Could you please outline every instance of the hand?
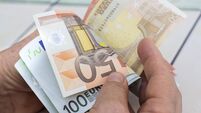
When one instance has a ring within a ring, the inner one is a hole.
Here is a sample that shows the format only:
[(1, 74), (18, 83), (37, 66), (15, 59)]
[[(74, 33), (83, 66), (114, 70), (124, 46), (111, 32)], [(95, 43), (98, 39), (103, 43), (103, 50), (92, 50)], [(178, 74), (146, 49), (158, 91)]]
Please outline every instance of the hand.
[[(174, 75), (172, 66), (166, 62), (160, 53), (158, 49), (154, 46), (153, 42), (149, 39), (144, 39), (139, 45), (138, 50), (139, 56), (143, 65), (144, 65), (144, 75), (142, 75), (143, 82), (142, 83), (140, 93), (140, 102), (141, 106), (138, 111), (138, 113), (181, 113), (181, 95), (177, 87), (174, 78), (173, 74)], [(118, 73), (114, 73), (109, 76), (100, 93), (97, 98), (97, 100), (95, 104), (91, 110), (90, 113), (130, 113), (133, 112), (129, 110), (128, 99), (128, 86), (126, 81), (122, 74)]]
[(21, 77), (14, 67), (15, 64), (19, 58), (19, 53), (20, 49), (24, 46), (31, 40), (36, 36), (36, 32), (35, 32), (22, 41), (16, 44), (10, 48), (1, 52), (0, 53), (0, 109), (1, 113), (35, 113), (39, 111), (43, 108), (43, 106), (25, 82)]

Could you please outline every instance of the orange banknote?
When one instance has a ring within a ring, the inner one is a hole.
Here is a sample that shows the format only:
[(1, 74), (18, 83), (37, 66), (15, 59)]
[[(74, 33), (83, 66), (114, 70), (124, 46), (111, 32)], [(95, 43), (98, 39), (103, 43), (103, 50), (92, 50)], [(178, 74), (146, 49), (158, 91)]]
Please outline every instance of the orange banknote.
[(79, 17), (72, 13), (64, 11), (50, 11), (50, 12), (39, 14), (34, 17), (39, 32), (42, 40), (46, 49), (48, 56), (56, 77), (62, 93), (64, 97), (72, 95), (103, 84), (109, 74), (113, 72), (120, 72), (129, 78), (133, 79), (137, 79), (140, 77), (136, 76), (132, 70), (121, 61), (120, 57), (99, 38), (87, 25), (85, 25)]

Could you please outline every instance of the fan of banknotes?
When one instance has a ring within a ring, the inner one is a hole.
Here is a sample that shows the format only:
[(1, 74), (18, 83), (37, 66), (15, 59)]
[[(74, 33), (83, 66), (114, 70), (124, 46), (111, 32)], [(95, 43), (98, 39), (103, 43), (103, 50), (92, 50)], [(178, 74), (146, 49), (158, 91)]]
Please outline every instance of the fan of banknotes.
[(124, 74), (127, 79), (129, 84), (131, 84), (140, 79), (140, 75), (143, 69), (138, 58), (137, 51), (137, 46), (140, 40), (144, 38), (152, 38), (156, 45), (160, 46), (161, 42), (172, 27), (181, 20), (185, 18), (185, 14), (166, 0), (93, 0), (90, 5), (84, 19), (82, 19), (72, 12), (57, 10), (34, 15), (34, 19), (37, 29), (31, 36), (34, 39), (24, 47), (22, 49), (19, 54), (21, 58), (15, 65), (16, 68), (33, 91), (50, 113), (71, 113), (76, 112), (83, 113), (90, 110), (96, 99), (98, 92), (109, 74), (113, 72), (120, 72)]

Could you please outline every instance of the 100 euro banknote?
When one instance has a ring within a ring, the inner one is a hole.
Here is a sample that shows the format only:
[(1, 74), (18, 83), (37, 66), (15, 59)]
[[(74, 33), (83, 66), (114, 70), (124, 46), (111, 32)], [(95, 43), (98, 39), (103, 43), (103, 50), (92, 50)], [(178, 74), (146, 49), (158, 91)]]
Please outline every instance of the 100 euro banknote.
[(130, 68), (123, 63), (116, 53), (102, 42), (87, 25), (83, 24), (82, 20), (79, 17), (72, 13), (64, 11), (50, 11), (50, 12), (39, 14), (34, 17), (36, 24), (45, 47), (52, 67), (53, 69), (59, 85), (63, 96), (66, 97), (92, 88), (96, 86), (102, 85), (107, 77), (111, 72), (120, 72), (125, 75), (130, 76), (134, 78), (139, 78), (133, 72)]
[(84, 20), (85, 20), (85, 24), (89, 25), (93, 29), (97, 35), (101, 38), (122, 58), (124, 62), (134, 70), (137, 74), (141, 74), (143, 68), (138, 57), (137, 51), (137, 47), (140, 40), (150, 37), (155, 41), (156, 45), (160, 45), (161, 41), (165, 36), (165, 34), (169, 32), (171, 26), (178, 22), (180, 20), (185, 17), (185, 14), (177, 8), (165, 0), (93, 0), (90, 5)]

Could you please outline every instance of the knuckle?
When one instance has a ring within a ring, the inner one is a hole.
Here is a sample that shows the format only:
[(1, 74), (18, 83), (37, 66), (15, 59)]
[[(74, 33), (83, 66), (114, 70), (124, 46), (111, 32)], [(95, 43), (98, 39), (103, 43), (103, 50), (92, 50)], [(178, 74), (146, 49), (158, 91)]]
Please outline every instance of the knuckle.
[(112, 101), (108, 102), (109, 105), (107, 106), (110, 106), (111, 112), (113, 111), (115, 113), (128, 113), (128, 109), (127, 105), (123, 104), (121, 101), (115, 100), (116, 101)]
[(108, 82), (105, 86), (106, 88), (114, 90), (118, 90), (122, 91), (126, 90), (126, 89), (123, 84), (123, 83), (112, 82)]

